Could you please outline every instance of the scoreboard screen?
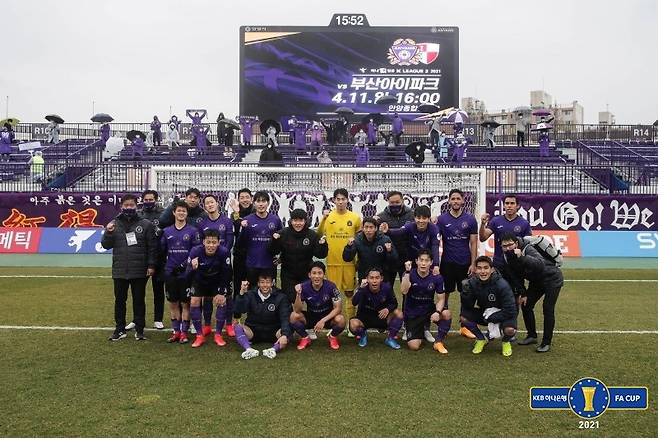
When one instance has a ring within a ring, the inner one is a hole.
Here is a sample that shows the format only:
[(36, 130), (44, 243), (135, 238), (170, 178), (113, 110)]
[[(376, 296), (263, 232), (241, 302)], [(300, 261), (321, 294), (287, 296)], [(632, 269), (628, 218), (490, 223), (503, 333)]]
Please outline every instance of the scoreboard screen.
[[(410, 116), (418, 114), (421, 104), (433, 104), (443, 108), (459, 106), (459, 32), (457, 27), (361, 27), (357, 28), (277, 26), (241, 26), (240, 31), (240, 114), (278, 119), (293, 115), (310, 118), (333, 115), (337, 107), (349, 107), (359, 114), (396, 112)], [(394, 100), (386, 104), (377, 104), (377, 99), (389, 94)]]

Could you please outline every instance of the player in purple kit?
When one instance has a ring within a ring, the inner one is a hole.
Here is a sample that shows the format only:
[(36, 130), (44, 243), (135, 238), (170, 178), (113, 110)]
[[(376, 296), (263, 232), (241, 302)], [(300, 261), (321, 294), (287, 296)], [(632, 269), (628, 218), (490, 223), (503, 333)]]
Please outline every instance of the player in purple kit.
[[(429, 273), (433, 262), (431, 252), (426, 249), (420, 249), (416, 261), (416, 268), (412, 269), (411, 261), (404, 262), (406, 272), (400, 284), (400, 291), (405, 297), (404, 321), (407, 332), (407, 345), (412, 350), (420, 350), (425, 328), (432, 322), (437, 324), (438, 330), (433, 349), (443, 354), (449, 353), (443, 343), (451, 324), (451, 314), (446, 305), (447, 301), (442, 276)], [(435, 294), (439, 296), (435, 305), (434, 298)]]
[[(231, 219), (220, 213), (218, 201), (215, 195), (210, 194), (206, 194), (202, 199), (203, 206), (207, 216), (202, 218), (197, 224), (201, 237), (206, 231), (212, 229), (218, 231), (220, 245), (227, 249), (230, 253), (234, 243), (234, 238), (233, 223)], [(211, 298), (203, 299), (203, 314), (204, 318), (203, 335), (207, 336), (212, 333), (211, 326), (212, 313), (213, 307)], [(228, 296), (226, 305), (228, 310), (226, 324), (229, 325), (232, 321), (232, 311), (233, 303), (232, 296)]]
[(365, 347), (368, 341), (367, 334), (367, 329), (389, 330), (384, 344), (393, 349), (399, 349), (400, 346), (395, 339), (403, 323), (403, 314), (398, 308), (398, 303), (391, 285), (385, 282), (383, 272), (380, 268), (371, 268), (357, 291), (352, 298), (353, 305), (357, 307), (356, 317), (349, 320), (349, 329), (357, 338), (359, 347)]
[[(452, 189), (449, 193), (449, 210), (438, 217), (437, 224), (439, 228), (443, 250), (440, 266), (440, 272), (443, 277), (446, 295), (445, 300), (446, 308), (448, 304), (449, 294), (456, 289), (461, 293), (462, 287), (462, 282), (475, 272), (474, 262), (477, 257), (478, 245), (478, 226), (475, 217), (464, 210), (464, 193), (458, 189)], [(467, 327), (461, 326), (460, 334), (471, 339), (475, 339), (475, 335), (470, 332)]]
[(258, 275), (257, 288), (248, 290), (249, 282), (242, 281), (240, 292), (236, 299), (235, 306), (236, 311), (247, 314), (244, 324), (235, 324), (236, 341), (244, 350), (241, 356), (244, 359), (251, 359), (262, 353), (252, 347), (252, 343), (265, 342), (273, 342), (272, 347), (262, 351), (263, 356), (273, 359), (282, 349), (286, 347), (292, 334), (289, 321), (291, 312), (291, 307), (286, 295), (273, 286), (273, 278), (269, 272), (263, 271)]
[(188, 206), (183, 200), (174, 201), (173, 212), (175, 220), (174, 224), (164, 229), (160, 241), (161, 251), (167, 257), (164, 268), (166, 297), (170, 304), (173, 334), (167, 341), (171, 342), (188, 343), (189, 317), (189, 307), (188, 284), (186, 272), (188, 256), (191, 248), (199, 244), (199, 236), (197, 228), (187, 223)]
[(529, 222), (525, 219), (517, 214), (520, 207), (517, 196), (513, 194), (509, 194), (504, 197), (504, 215), (497, 216), (492, 219), (488, 213), (482, 215), (479, 231), (479, 237), (481, 242), (485, 242), (492, 234), (495, 240), (494, 247), (494, 255), (493, 259), (494, 267), (503, 273), (502, 269), (505, 265), (501, 243), (501, 239), (503, 235), (510, 232), (519, 237), (530, 236), (532, 232)]
[(228, 311), (228, 298), (231, 292), (231, 280), (232, 276), (230, 251), (220, 244), (219, 232), (214, 229), (208, 229), (204, 232), (203, 245), (195, 246), (189, 253), (187, 269), (188, 276), (191, 286), (191, 301), (190, 312), (192, 322), (196, 329), (197, 335), (192, 347), (199, 347), (205, 343), (205, 337), (201, 325), (201, 300), (211, 302), (211, 311), (213, 304), (217, 306), (216, 315), (216, 327), (214, 342), (219, 346), (225, 346), (226, 343), (221, 335), (222, 330), (226, 320), (231, 315)]
[[(338, 336), (345, 328), (345, 319), (342, 314), (341, 294), (334, 283), (325, 279), (326, 266), (321, 261), (316, 261), (311, 264), (311, 268), (308, 274), (310, 280), (295, 286), (296, 296), (290, 320), (293, 330), (298, 333), (301, 339), (296, 349), (302, 350), (311, 344), (311, 339), (306, 330), (308, 328), (317, 331), (324, 329), (332, 329), (328, 335), (330, 347), (337, 351), (340, 347)], [(303, 311), (303, 303), (306, 303), (306, 311)]]
[(241, 223), (241, 230), (236, 245), (244, 248), (246, 255), (246, 274), (247, 281), (251, 284), (256, 284), (259, 273), (266, 272), (276, 279), (276, 270), (273, 262), (273, 258), (269, 252), (268, 247), (274, 233), (283, 228), (282, 223), (278, 216), (268, 212), (270, 204), (270, 197), (268, 193), (263, 191), (257, 191), (253, 198), (253, 203), (255, 212), (244, 218)]

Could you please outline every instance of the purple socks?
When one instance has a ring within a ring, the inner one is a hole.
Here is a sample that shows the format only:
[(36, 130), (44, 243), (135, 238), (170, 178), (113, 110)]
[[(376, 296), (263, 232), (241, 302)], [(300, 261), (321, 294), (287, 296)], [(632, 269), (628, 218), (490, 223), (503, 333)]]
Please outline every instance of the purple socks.
[(189, 331), (190, 323), (190, 321), (188, 320), (183, 320), (181, 324), (181, 332), (186, 333)]
[(221, 334), (228, 316), (230, 318), (231, 312), (227, 312), (227, 305), (222, 306), (218, 306), (215, 313), (216, 321), (216, 333)]
[(306, 333), (305, 324), (300, 321), (296, 321), (291, 324), (291, 325), (293, 329), (300, 337), (304, 338), (308, 336), (307, 331)]
[(206, 325), (210, 325), (212, 320), (212, 313), (213, 307), (212, 298), (207, 297), (203, 297), (203, 317), (205, 324)]
[(403, 319), (394, 317), (390, 321), (388, 325), (388, 337), (391, 338), (395, 338), (397, 335), (403, 324)]
[(236, 324), (234, 328), (236, 337), (236, 340), (241, 347), (246, 350), (252, 347), (247, 336), (244, 331), (244, 330), (241, 324)]
[(196, 331), (198, 336), (202, 335), (201, 312), (201, 307), (199, 306), (195, 306), (190, 308), (190, 314), (192, 323)]
[(181, 330), (181, 321), (177, 319), (172, 319), (171, 322), (171, 326), (174, 332), (179, 333)]
[(463, 324), (466, 328), (467, 328), (475, 335), (478, 340), (485, 340), (485, 335), (481, 332), (476, 323), (468, 321)]
[(445, 320), (441, 319), (438, 324), (438, 330), (436, 340), (437, 342), (441, 342), (444, 340), (448, 333), (450, 329), (451, 323), (452, 320)]
[(332, 325), (332, 328), (330, 334), (335, 337), (339, 335), (345, 329), (341, 327), (336, 325)]

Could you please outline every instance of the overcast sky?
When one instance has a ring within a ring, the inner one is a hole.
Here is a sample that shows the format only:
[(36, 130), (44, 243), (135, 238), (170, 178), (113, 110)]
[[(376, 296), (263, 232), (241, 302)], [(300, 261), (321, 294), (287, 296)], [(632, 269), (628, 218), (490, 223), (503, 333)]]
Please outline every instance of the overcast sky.
[(69, 121), (89, 121), (94, 101), (96, 112), (109, 112), (119, 121), (147, 121), (155, 114), (168, 117), (170, 105), (180, 118), (186, 108), (208, 108), (212, 121), (220, 110), (231, 116), (237, 115), (239, 102), (239, 25), (327, 25), (334, 12), (365, 13), (373, 26), (409, 26), (452, 25), (460, 27), (460, 97), (475, 96), (485, 101), (489, 111), (529, 104), (529, 90), (543, 88), (561, 104), (577, 100), (585, 107), (585, 123), (595, 123), (607, 104), (619, 123), (651, 123), (658, 118), (658, 89), (655, 82), (658, 69), (658, 4), (657, 0), (597, 1), (556, 0), (549, 3), (523, 0), (503, 1), (399, 1), (382, 0), (336, 1), (287, 0), (280, 2), (260, 0), (233, 1), (171, 0), (62, 0), (54, 3), (41, 0), (3, 0), (0, 15), (0, 36), (4, 51), (0, 67), (0, 115), (5, 116), (6, 95), (9, 99), (9, 115), (25, 121), (42, 121), (45, 113), (56, 112)]

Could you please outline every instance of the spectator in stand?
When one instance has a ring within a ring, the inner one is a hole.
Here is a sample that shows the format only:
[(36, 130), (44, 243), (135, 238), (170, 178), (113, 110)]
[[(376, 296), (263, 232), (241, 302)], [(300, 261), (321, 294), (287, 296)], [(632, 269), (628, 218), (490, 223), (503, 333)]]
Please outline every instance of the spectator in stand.
[(525, 147), (525, 138), (526, 124), (525, 119), (523, 113), (518, 113), (516, 123), (515, 122), (517, 137), (517, 147)]
[(10, 162), (11, 146), (14, 139), (14, 133), (9, 123), (5, 123), (3, 128), (0, 132), (0, 154), (2, 157), (2, 161)]
[(153, 117), (153, 122), (151, 122), (150, 127), (153, 134), (152, 137), (154, 146), (161, 146), (162, 137), (161, 128), (161, 124), (157, 116), (157, 115)]

